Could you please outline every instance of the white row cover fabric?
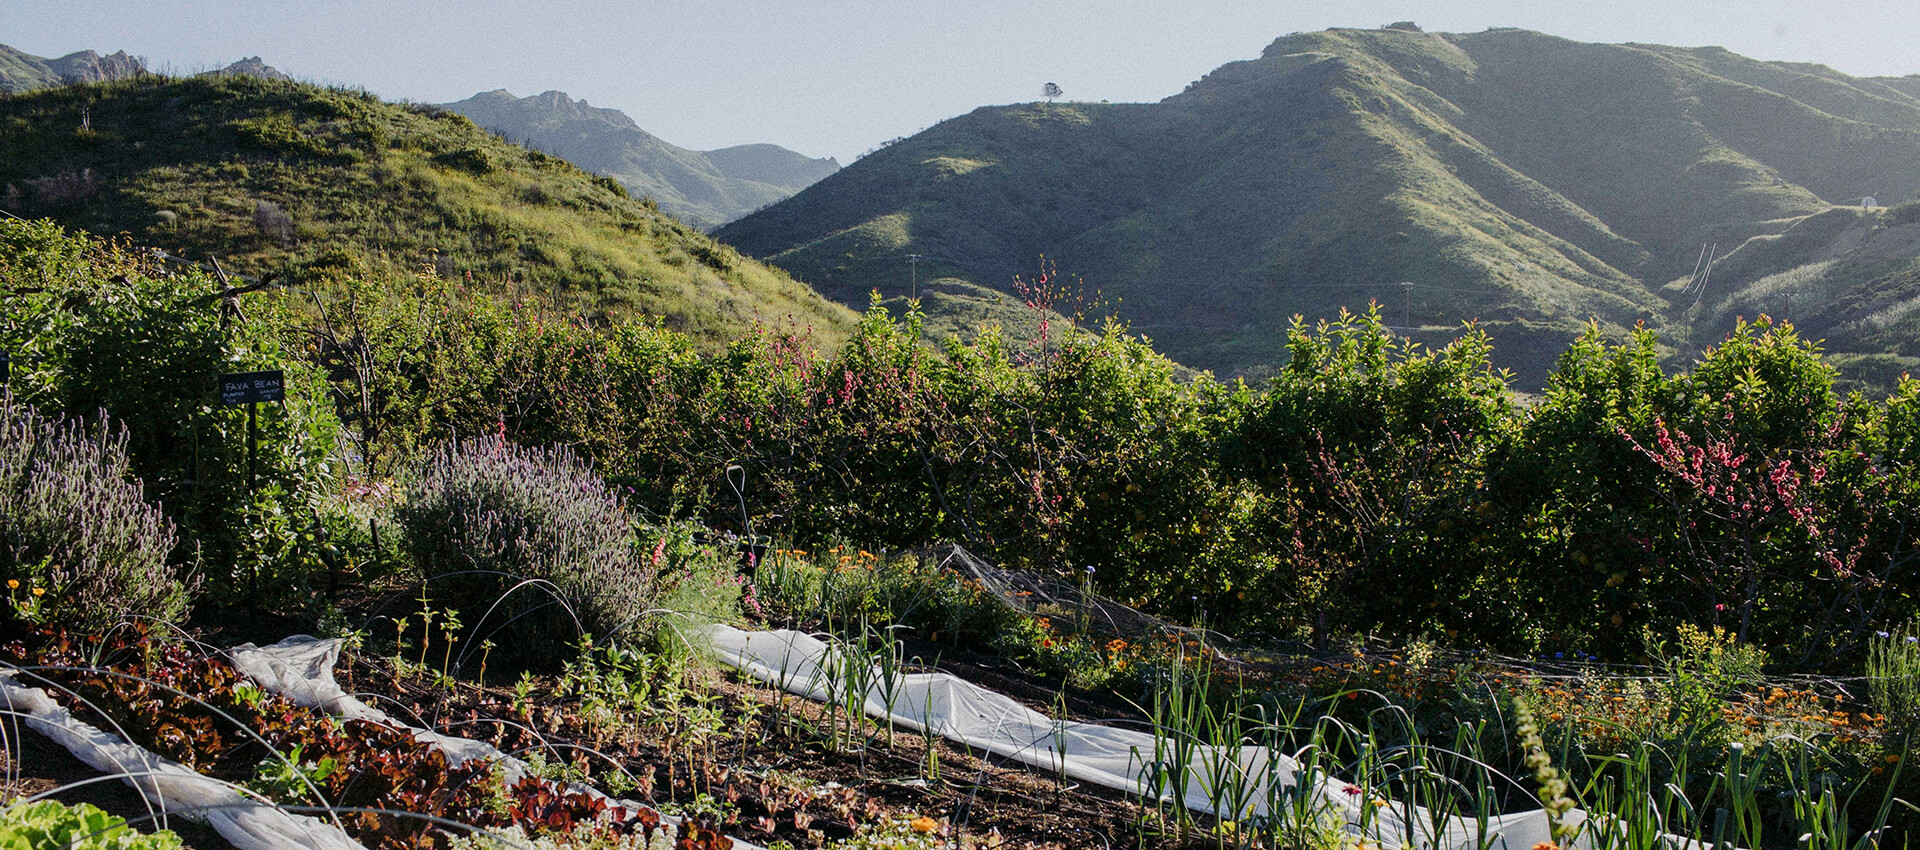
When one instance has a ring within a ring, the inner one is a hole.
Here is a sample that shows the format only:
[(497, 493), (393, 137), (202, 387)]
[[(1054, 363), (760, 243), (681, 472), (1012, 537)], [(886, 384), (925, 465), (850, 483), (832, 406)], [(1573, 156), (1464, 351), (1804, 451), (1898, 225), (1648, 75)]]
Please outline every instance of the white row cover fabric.
[[(1051, 719), (1007, 697), (946, 673), (903, 674), (891, 682), (891, 712), (885, 683), (876, 671), (863, 703), (866, 715), (917, 731), (930, 730), (941, 737), (1080, 781), (1139, 795), (1149, 788), (1156, 743), (1152, 734), (1109, 726)], [(839, 700), (833, 671), (840, 660), (836, 646), (796, 630), (746, 631), (723, 625), (707, 627), (714, 654), (744, 675), (816, 701)], [(1386, 846), (1472, 850), (1524, 850), (1552, 838), (1544, 810), (1492, 816), (1483, 824), (1469, 817), (1433, 817), (1425, 808), (1389, 802), (1366, 817), (1368, 839)], [(1264, 747), (1242, 746), (1229, 753), (1201, 745), (1190, 750), (1190, 782), (1171, 794), (1188, 808), (1233, 820), (1268, 816), (1263, 787), (1245, 798), (1249, 810), (1217, 812), (1206, 790), (1215, 763), (1251, 778), (1273, 777), (1286, 789), (1300, 780), (1298, 762)], [(1311, 809), (1345, 819), (1351, 831), (1363, 822), (1361, 806), (1375, 806), (1345, 782), (1323, 776), (1313, 778)], [(1576, 825), (1585, 819), (1576, 809), (1565, 820)]]
[[(455, 766), (476, 758), (499, 765), (508, 784), (516, 781), (527, 773), (528, 764), (484, 742), (430, 731), (404, 724), (342, 690), (332, 675), (342, 643), (339, 639), (319, 639), (305, 635), (294, 635), (265, 648), (245, 643), (226, 652), (233, 665), (267, 691), (288, 698), (297, 705), (316, 708), (342, 718), (366, 720), (408, 730), (416, 738), (441, 749)], [(570, 788), (630, 809), (653, 808), (642, 803), (612, 798), (590, 787), (576, 784)], [(661, 811), (662, 823), (668, 831), (677, 829), (680, 819)], [(738, 850), (763, 850), (757, 846), (734, 837), (732, 846)]]
[(516, 781), (525, 773), (525, 763), (511, 758), (485, 742), (442, 734), (404, 724), (341, 690), (332, 674), (342, 645), (340, 639), (319, 639), (305, 635), (293, 635), (265, 648), (248, 643), (228, 650), (226, 654), (233, 666), (269, 693), (286, 697), (297, 705), (318, 709), (343, 719), (368, 721), (406, 729), (417, 739), (443, 750), (451, 764), (458, 766), (475, 759), (500, 762), (508, 783)]
[(44, 690), (15, 682), (12, 671), (0, 672), (0, 707), (24, 717), (27, 726), (65, 748), (79, 760), (104, 773), (119, 775), (123, 782), (137, 790), (155, 810), (211, 825), (238, 850), (284, 850), (291, 847), (315, 850), (365, 850), (331, 823), (317, 818), (292, 814), (242, 794), (230, 786), (76, 719)]

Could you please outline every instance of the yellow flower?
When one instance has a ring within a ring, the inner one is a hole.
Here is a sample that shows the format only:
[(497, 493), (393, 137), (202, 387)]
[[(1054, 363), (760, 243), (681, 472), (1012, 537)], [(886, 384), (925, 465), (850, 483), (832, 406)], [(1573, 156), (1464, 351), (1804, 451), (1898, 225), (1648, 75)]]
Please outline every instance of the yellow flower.
[(911, 821), (911, 826), (916, 833), (929, 833), (938, 828), (938, 821), (926, 816), (922, 816)]
[(20, 582), (16, 579), (8, 579), (7, 585), (9, 589), (16, 589), (20, 586)]
[(45, 587), (35, 587), (32, 592), (34, 596), (39, 597), (45, 594)]

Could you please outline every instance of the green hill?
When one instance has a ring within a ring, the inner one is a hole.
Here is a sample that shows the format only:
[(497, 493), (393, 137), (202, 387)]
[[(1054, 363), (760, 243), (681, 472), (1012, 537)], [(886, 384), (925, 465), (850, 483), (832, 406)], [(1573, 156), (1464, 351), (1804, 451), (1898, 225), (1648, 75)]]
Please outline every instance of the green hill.
[[(1438, 339), (1474, 318), (1494, 334), (1502, 360), (1530, 387), (1587, 319), (1615, 329), (1646, 321), (1683, 346), (1695, 332), (1694, 294), (1664, 287), (1691, 274), (1705, 244), (1726, 254), (1750, 239), (1780, 236), (1805, 219), (1871, 195), (1892, 203), (1920, 191), (1920, 102), (1908, 80), (1854, 79), (1822, 67), (1753, 61), (1720, 49), (1586, 44), (1515, 29), (1464, 35), (1395, 30), (1301, 33), (1276, 40), (1258, 59), (1224, 65), (1179, 94), (1153, 104), (1026, 104), (978, 109), (873, 153), (786, 201), (724, 227), (715, 235), (853, 304), (876, 285), (889, 295), (906, 288), (906, 255), (922, 255), (919, 274), (956, 278), (1001, 291), (1042, 254), (1105, 295), (1115, 311), (1177, 361), (1226, 373), (1260, 373), (1282, 356), (1282, 334), (1293, 314), (1319, 317), (1375, 299), (1417, 339)], [(1764, 276), (1812, 261), (1809, 253), (1754, 266), (1745, 278), (1714, 273), (1708, 303)]]
[(613, 177), (635, 195), (651, 198), (665, 211), (704, 228), (726, 222), (787, 197), (839, 169), (833, 159), (813, 159), (772, 144), (745, 145), (704, 152), (680, 148), (646, 132), (619, 110), (593, 107), (555, 90), (520, 99), (501, 89), (443, 105), (504, 136), (565, 159), (594, 173)]
[(1714, 271), (1715, 277), (1728, 283), (1695, 288), (1686, 315), (1693, 320), (1695, 346), (1708, 345), (1741, 318), (1763, 314), (1791, 317), (1808, 338), (1823, 340), (1829, 358), (1840, 368), (1847, 384), (1881, 390), (1895, 383), (1902, 372), (1920, 374), (1920, 201), (1911, 201), (1891, 209), (1834, 208), (1799, 220), (1780, 234), (1754, 237), (1738, 247)]
[(704, 340), (738, 337), (755, 321), (814, 328), (823, 340), (838, 339), (854, 316), (781, 272), (748, 259), (624, 191), (620, 185), (540, 152), (510, 144), (460, 116), (435, 107), (386, 103), (368, 94), (241, 74), (180, 79), (150, 78), (41, 90), (0, 100), (0, 209), (105, 234), (128, 233), (135, 241), (196, 259), (212, 254), (243, 274), (277, 273), (296, 279), (371, 272), (412, 274), (423, 268), (505, 292), (536, 296), (595, 311), (656, 315)]

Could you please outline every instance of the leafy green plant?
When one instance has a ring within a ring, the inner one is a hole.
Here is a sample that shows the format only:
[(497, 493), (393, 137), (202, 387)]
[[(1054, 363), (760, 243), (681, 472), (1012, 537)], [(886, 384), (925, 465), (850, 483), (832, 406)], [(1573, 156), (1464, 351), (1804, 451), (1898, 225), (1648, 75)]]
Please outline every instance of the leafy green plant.
[(69, 806), (55, 800), (40, 800), (33, 802), (14, 802), (0, 812), (0, 850), (41, 850), (45, 848), (68, 848), (72, 850), (177, 850), (183, 846), (179, 836), (165, 829), (144, 835), (127, 826), (125, 820), (111, 815), (87, 802)]
[(653, 648), (688, 664), (704, 660), (704, 626), (713, 623), (736, 623), (742, 616), (742, 602), (751, 591), (750, 579), (743, 575), (739, 558), (724, 541), (700, 542), (700, 530), (688, 522), (667, 526), (642, 528), (637, 535), (644, 563), (655, 571), (658, 594), (651, 613), (635, 625), (650, 636)]
[(339, 766), (338, 761), (331, 757), (303, 759), (304, 744), (295, 744), (293, 748), (283, 755), (265, 759), (256, 768), (251, 787), (266, 798), (287, 803), (297, 802), (324, 805), (325, 801), (312, 801), (311, 789), (321, 787)]
[[(284, 343), (294, 319), (284, 298), (198, 269), (170, 269), (152, 254), (40, 222), (0, 220), (0, 278), (26, 290), (0, 301), (0, 346), (31, 353), (34, 365), (10, 384), (18, 396), (50, 416), (109, 417), (125, 426), (120, 452), (188, 544), (173, 558), (196, 560), (215, 601), (299, 605), (310, 601), (306, 580), (315, 547), (303, 544), (321, 522), (315, 510), (332, 483), (336, 421), (314, 388), (310, 369)], [(217, 380), (221, 373), (280, 368), (287, 377), (285, 401), (259, 406), (258, 490), (248, 477), (248, 416), (244, 407), (219, 404)]]
[(1696, 689), (1706, 696), (1723, 697), (1760, 682), (1768, 659), (1766, 649), (1741, 643), (1727, 629), (1717, 626), (1710, 629), (1684, 624), (1678, 630), (1671, 648), (1662, 641), (1652, 640), (1651, 655), (1662, 660), (1662, 668), (1678, 682), (1678, 687)]

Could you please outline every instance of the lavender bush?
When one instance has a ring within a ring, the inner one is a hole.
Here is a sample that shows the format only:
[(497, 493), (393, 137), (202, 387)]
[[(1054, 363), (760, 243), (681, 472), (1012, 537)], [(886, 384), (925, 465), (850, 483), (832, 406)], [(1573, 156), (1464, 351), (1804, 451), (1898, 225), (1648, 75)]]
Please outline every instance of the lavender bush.
[(185, 615), (191, 589), (167, 562), (176, 541), (175, 527), (156, 506), (144, 502), (141, 482), (128, 476), (127, 431), (111, 426), (104, 416), (90, 429), (77, 422), (47, 418), (9, 394), (0, 397), (0, 579), (6, 583), (10, 604), (0, 608), (0, 619), (25, 618), (85, 628), (101, 628), (135, 616), (173, 621)]
[(407, 546), (428, 579), (428, 592), (437, 604), (458, 608), (474, 639), (487, 638), (532, 662), (558, 660), (581, 632), (616, 639), (633, 630), (654, 596), (652, 566), (636, 557), (633, 524), (625, 509), (589, 466), (564, 449), (524, 448), (493, 439), (473, 439), (444, 445), (428, 455), (404, 504), (395, 513)]

